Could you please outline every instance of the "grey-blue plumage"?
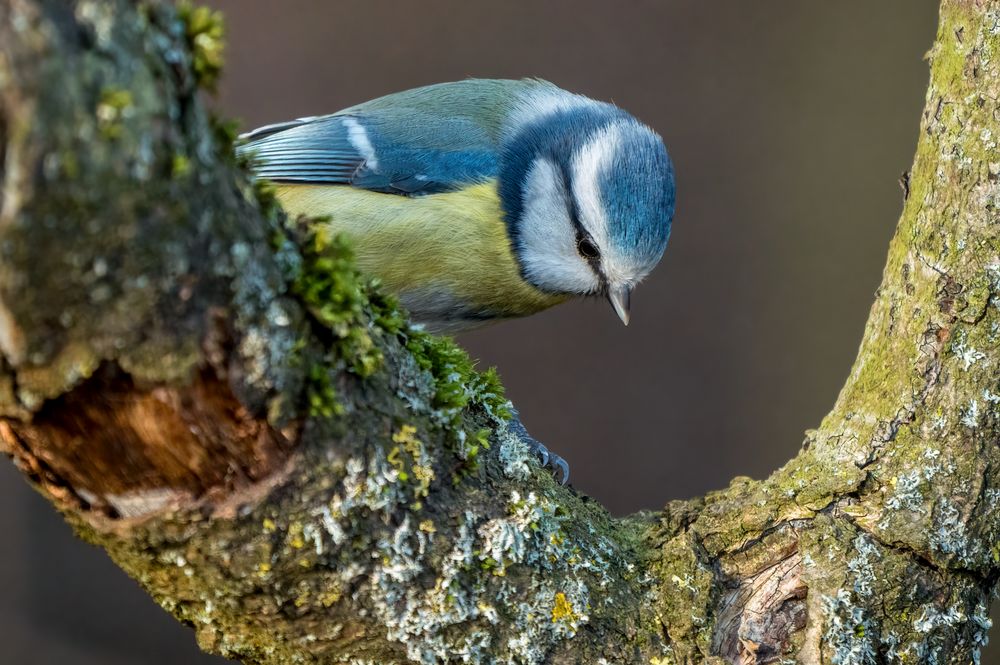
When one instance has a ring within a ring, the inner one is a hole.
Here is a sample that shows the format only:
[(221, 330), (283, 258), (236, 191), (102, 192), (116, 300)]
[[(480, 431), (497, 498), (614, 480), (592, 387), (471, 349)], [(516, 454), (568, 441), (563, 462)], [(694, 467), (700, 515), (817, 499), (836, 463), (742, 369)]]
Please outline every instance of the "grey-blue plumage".
[[(244, 135), (239, 151), (256, 155), (258, 176), (285, 182), (322, 182), (350, 184), (375, 191), (410, 194), (446, 191), (496, 176), (498, 168), (498, 152), (503, 126), (518, 92), (553, 86), (539, 81), (472, 80), (439, 84), (396, 93), (345, 109), (335, 114), (267, 126)], [(373, 153), (365, 155), (350, 135), (362, 128)], [(421, 184), (397, 188), (395, 184), (415, 181)]]
[(495, 181), (509, 243), (524, 279), (544, 293), (573, 295), (607, 293), (625, 320), (630, 290), (656, 265), (667, 243), (674, 210), (674, 173), (661, 137), (619, 107), (577, 95), (540, 80), (471, 80), (427, 86), (389, 95), (328, 115), (268, 126), (245, 135), (239, 152), (253, 156), (257, 176), (282, 183), (343, 186), (410, 197), (457, 191), (476, 184)]

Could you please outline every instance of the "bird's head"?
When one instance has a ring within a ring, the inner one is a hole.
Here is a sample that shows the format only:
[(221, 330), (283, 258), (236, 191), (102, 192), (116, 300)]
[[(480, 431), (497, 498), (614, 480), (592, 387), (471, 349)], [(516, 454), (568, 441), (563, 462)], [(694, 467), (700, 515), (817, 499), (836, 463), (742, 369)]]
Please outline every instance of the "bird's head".
[(658, 264), (668, 241), (674, 208), (674, 172), (661, 137), (633, 117), (611, 105), (593, 102), (576, 107), (556, 110), (524, 124), (504, 149), (500, 177), (500, 188), (513, 247), (525, 279), (542, 291), (571, 295), (606, 295), (623, 322), (628, 323), (631, 290)]

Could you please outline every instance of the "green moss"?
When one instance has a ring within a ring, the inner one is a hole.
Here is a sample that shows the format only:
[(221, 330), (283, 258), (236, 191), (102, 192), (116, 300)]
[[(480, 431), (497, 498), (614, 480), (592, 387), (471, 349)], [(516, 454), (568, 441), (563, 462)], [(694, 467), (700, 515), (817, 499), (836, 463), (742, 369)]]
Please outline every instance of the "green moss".
[(337, 399), (337, 395), (332, 383), (329, 370), (321, 365), (313, 365), (309, 371), (306, 387), (309, 415), (329, 418), (342, 414), (344, 409)]
[(435, 407), (442, 410), (459, 412), (468, 405), (470, 397), (464, 385), (474, 375), (474, 367), (470, 358), (447, 337), (437, 337), (424, 333), (414, 332), (409, 335), (407, 347), (417, 361), (421, 368), (431, 373), (435, 378)]
[[(373, 327), (368, 314), (371, 285), (354, 267), (353, 253), (345, 240), (338, 236), (332, 236), (315, 220), (300, 220), (300, 226), (306, 233), (300, 245), (303, 261), (292, 285), (293, 292), (300, 297), (316, 320), (333, 335), (334, 360), (343, 361), (349, 369), (362, 378), (368, 378), (384, 364), (382, 352), (372, 339)], [(267, 192), (263, 186), (259, 191)]]
[(406, 346), (422, 369), (431, 373), (435, 380), (435, 407), (446, 412), (458, 414), (471, 405), (483, 406), (490, 413), (504, 419), (511, 417), (509, 404), (505, 397), (502, 385), (494, 368), (481, 372), (476, 372), (474, 363), (465, 351), (456, 345), (451, 338), (434, 336), (426, 333), (409, 331)]
[(395, 297), (381, 290), (381, 281), (374, 277), (370, 282), (371, 290), (368, 295), (370, 308), (376, 325), (388, 333), (395, 336), (407, 331), (409, 325), (406, 316), (401, 309)]
[(452, 442), (455, 453), (466, 463), (456, 472), (455, 481), (478, 469), (478, 452), (489, 448), (489, 430), (481, 429), (471, 432), (464, 429), (463, 416), (471, 409), (480, 409), (497, 421), (511, 418), (510, 404), (506, 398), (500, 379), (493, 367), (483, 372), (476, 371), (474, 362), (451, 338), (434, 336), (427, 333), (411, 330), (406, 332), (406, 347), (421, 368), (432, 376), (434, 384), (433, 406), (442, 421), (454, 434)]
[(102, 89), (96, 112), (98, 126), (104, 138), (111, 141), (122, 137), (124, 130), (122, 124), (123, 120), (127, 117), (134, 104), (131, 92), (125, 89), (111, 88)]
[[(282, 214), (282, 210), (277, 198), (277, 194), (274, 185), (265, 180), (253, 180), (252, 187), (252, 193), (262, 214), (269, 219), (274, 220), (278, 219)], [(279, 233), (274, 240), (275, 249), (279, 248), (286, 238), (283, 234)]]
[(197, 6), (192, 2), (186, 0), (178, 6), (178, 13), (185, 26), (185, 32), (192, 57), (192, 70), (200, 86), (209, 90), (214, 90), (223, 66), (224, 36), (224, 23), (222, 13), (206, 7)]
[(235, 165), (247, 173), (250, 173), (249, 164), (245, 159), (238, 159), (234, 147), (239, 135), (239, 124), (237, 120), (223, 117), (213, 113), (209, 113), (209, 122), (216, 148), (216, 153), (222, 162)]
[(76, 153), (70, 150), (62, 151), (60, 159), (60, 164), (63, 176), (68, 180), (76, 180), (80, 174), (80, 169), (79, 160)]
[(191, 164), (189, 159), (184, 155), (179, 153), (174, 155), (171, 166), (171, 177), (176, 178), (183, 178), (190, 174), (191, 170)]

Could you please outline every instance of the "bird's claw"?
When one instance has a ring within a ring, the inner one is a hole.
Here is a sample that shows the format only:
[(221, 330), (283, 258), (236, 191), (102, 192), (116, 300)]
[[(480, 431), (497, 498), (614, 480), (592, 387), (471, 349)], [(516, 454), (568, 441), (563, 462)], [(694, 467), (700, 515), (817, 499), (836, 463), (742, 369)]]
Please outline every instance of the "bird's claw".
[(554, 476), (562, 485), (568, 484), (570, 476), (569, 466), (565, 459), (558, 455), (549, 451), (546, 446), (529, 434), (520, 420), (519, 415), (515, 413), (511, 423), (512, 427), (518, 435), (528, 446), (530, 450), (540, 458), (541, 466), (551, 468)]
[(549, 466), (553, 469), (554, 474), (562, 485), (568, 485), (570, 476), (569, 466), (565, 459), (553, 453), (550, 453)]
[(541, 466), (551, 468), (554, 476), (562, 485), (566, 485), (569, 481), (570, 474), (569, 470), (569, 466), (565, 459), (558, 455), (549, 451), (542, 443), (532, 437), (528, 436), (525, 440), (532, 452), (540, 458)]

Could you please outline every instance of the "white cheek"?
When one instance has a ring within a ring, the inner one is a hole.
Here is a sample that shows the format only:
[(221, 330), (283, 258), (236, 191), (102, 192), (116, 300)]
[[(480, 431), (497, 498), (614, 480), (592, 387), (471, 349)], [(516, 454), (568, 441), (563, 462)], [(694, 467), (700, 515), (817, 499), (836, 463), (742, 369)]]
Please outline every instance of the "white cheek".
[(566, 193), (562, 176), (555, 165), (544, 159), (538, 159), (533, 164), (527, 176), (523, 192), (523, 210), (519, 233), (521, 251), (520, 257), (526, 276), (530, 282), (545, 290), (573, 293), (588, 293), (598, 289), (599, 281), (591, 267), (579, 254), (576, 247), (576, 232), (569, 215)]

